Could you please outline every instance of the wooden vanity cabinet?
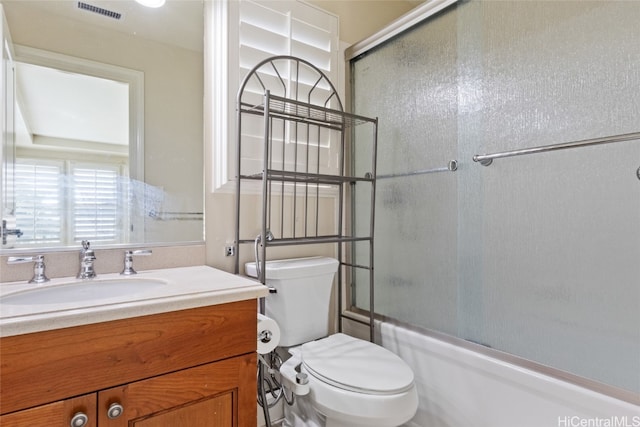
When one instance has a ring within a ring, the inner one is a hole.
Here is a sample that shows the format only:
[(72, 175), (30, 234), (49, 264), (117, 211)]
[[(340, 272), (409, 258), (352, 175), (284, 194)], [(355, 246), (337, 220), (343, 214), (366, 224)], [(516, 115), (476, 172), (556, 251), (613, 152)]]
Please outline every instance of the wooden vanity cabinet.
[(90, 394), (39, 406), (5, 415), (0, 416), (0, 426), (5, 427), (14, 426), (18, 427), (37, 426), (71, 426), (71, 421), (74, 416), (78, 414), (86, 414), (87, 420), (83, 427), (97, 427), (97, 417), (95, 393)]
[[(256, 425), (256, 300), (244, 301), (16, 336), (0, 339), (0, 427), (69, 427), (73, 416), (80, 412), (86, 414), (88, 422), (81, 427), (252, 427)], [(109, 415), (112, 410), (122, 413), (112, 419)]]

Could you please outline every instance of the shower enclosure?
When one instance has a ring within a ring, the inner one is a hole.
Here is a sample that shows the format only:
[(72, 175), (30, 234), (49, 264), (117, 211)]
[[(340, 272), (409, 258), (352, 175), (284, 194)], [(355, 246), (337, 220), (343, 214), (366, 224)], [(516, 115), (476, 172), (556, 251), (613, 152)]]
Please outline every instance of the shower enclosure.
[[(350, 60), (353, 112), (379, 118), (375, 243), (375, 314), (429, 333), (434, 332), (491, 348), (538, 365), (593, 388), (600, 383), (612, 395), (627, 397), (640, 394), (640, 42), (640, 7), (637, 2), (513, 1), (466, 1), (456, 3)], [(368, 282), (355, 277), (351, 299), (356, 309), (369, 310)]]

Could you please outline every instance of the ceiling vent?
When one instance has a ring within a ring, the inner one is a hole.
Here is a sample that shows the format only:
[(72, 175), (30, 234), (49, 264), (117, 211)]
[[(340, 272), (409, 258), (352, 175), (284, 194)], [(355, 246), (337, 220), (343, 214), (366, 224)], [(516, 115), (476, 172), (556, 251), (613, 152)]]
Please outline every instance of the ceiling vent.
[(121, 20), (122, 14), (117, 12), (112, 11), (99, 7), (83, 2), (79, 1), (77, 4), (79, 9), (85, 10), (91, 12), (117, 20)]

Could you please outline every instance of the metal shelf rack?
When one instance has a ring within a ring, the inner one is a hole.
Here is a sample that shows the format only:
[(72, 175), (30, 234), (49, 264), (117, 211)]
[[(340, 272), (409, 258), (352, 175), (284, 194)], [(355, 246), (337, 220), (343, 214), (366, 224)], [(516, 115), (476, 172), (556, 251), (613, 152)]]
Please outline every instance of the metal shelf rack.
[[(246, 246), (253, 245), (259, 262), (259, 280), (265, 285), (265, 266), (269, 248), (296, 245), (333, 244), (340, 267), (337, 274), (338, 329), (342, 330), (345, 283), (353, 284), (355, 277), (362, 278), (362, 273), (353, 270), (365, 271), (369, 284), (369, 320), (360, 322), (369, 325), (372, 342), (374, 337), (373, 274), (373, 246), (377, 136), (377, 119), (345, 113), (337, 91), (324, 72), (307, 61), (290, 56), (275, 56), (260, 62), (247, 74), (239, 89), (236, 105), (237, 122), (236, 151), (235, 274), (241, 274), (241, 253)], [(260, 222), (258, 229), (244, 225), (256, 209), (256, 205), (245, 201), (249, 193), (259, 198)], [(360, 152), (367, 152), (366, 159), (354, 158), (356, 144)], [(356, 213), (359, 222), (355, 226)]]

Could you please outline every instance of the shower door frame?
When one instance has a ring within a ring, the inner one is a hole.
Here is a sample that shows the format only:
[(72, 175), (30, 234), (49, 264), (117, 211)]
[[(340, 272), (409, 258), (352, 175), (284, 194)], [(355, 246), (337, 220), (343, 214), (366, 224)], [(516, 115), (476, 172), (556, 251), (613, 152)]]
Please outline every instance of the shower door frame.
[[(624, 389), (533, 361), (529, 359), (492, 348), (451, 335), (405, 322), (383, 315), (375, 313), (371, 314), (369, 311), (355, 306), (355, 300), (351, 286), (346, 286), (346, 299), (344, 320), (361, 321), (369, 317), (377, 322), (389, 323), (457, 346), (520, 367), (623, 401), (640, 406), (640, 398), (633, 391)], [(353, 111), (352, 61), (450, 6), (456, 4), (459, 0), (428, 0), (373, 35), (349, 47), (345, 52), (345, 74), (346, 94), (345, 104), (348, 111)], [(355, 221), (355, 217), (350, 220)]]

